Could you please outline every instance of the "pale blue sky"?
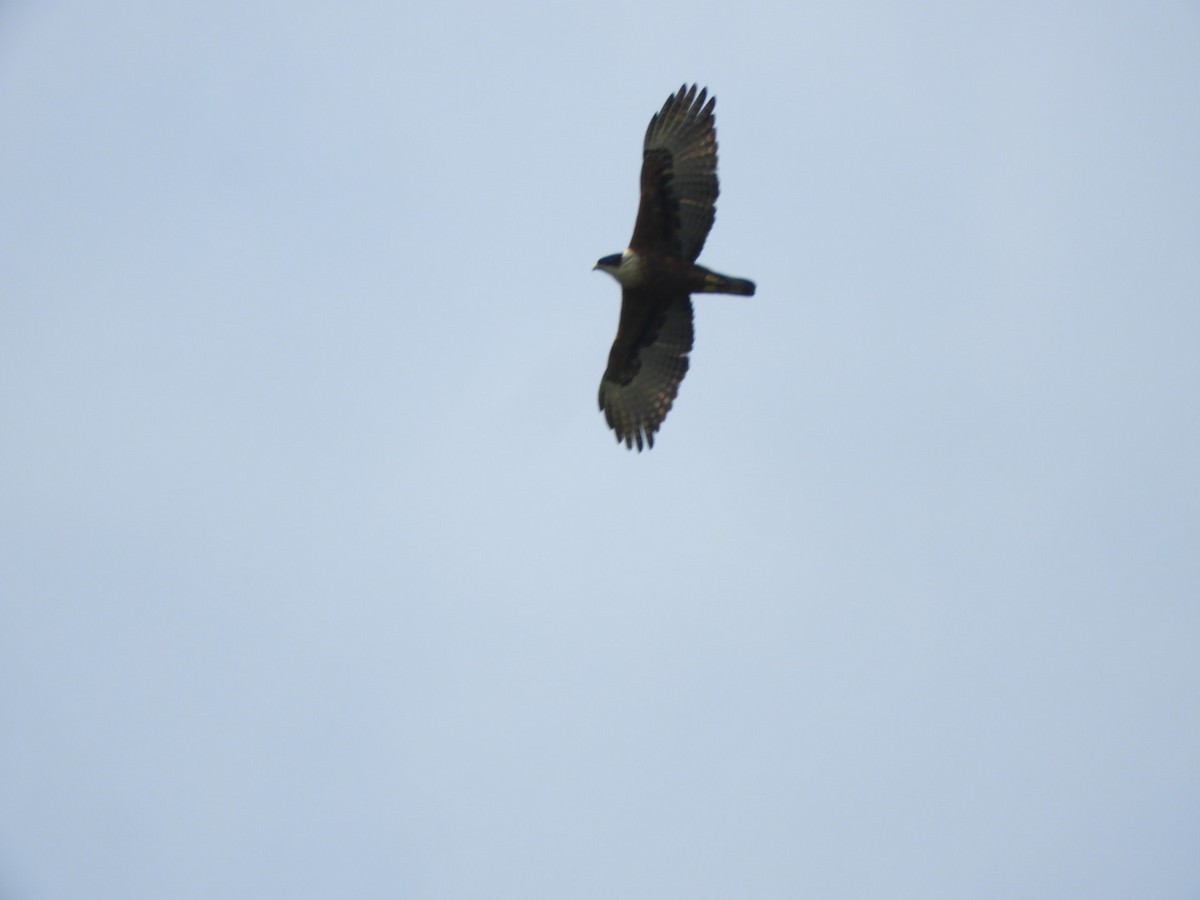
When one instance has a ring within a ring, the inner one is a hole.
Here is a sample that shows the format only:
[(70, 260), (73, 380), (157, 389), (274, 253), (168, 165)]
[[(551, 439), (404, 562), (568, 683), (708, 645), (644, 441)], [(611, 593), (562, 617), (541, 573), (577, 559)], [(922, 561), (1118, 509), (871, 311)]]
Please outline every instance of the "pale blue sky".
[[(1200, 9), (1191, 3), (849, 3), (361, 4), (11, 1), (0, 7), (0, 888), (4, 899), (113, 898), (1196, 898), (1200, 892)], [(699, 298), (692, 368), (652, 453), (632, 454), (614, 443), (594, 400), (618, 314), (618, 286), (590, 266), (627, 243), (635, 211), (641, 138), (649, 117), (684, 80), (716, 93), (723, 196), (702, 262), (759, 283), (756, 298)]]

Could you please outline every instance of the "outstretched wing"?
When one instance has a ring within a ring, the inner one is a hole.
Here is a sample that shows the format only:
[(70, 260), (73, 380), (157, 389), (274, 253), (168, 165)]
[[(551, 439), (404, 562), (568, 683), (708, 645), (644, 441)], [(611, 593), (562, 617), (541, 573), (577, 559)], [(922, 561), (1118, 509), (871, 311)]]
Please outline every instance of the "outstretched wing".
[(640, 206), (630, 247), (636, 250), (675, 254), (694, 262), (698, 257), (713, 223), (718, 192), (716, 135), (713, 113), (715, 97), (706, 100), (708, 90), (686, 85), (669, 97), (661, 110), (650, 121), (644, 140)]
[(692, 305), (686, 292), (664, 297), (659, 293), (650, 294), (640, 289), (626, 289), (623, 294), (620, 322), (599, 391), (599, 405), (618, 440), (641, 451), (644, 444), (653, 448), (653, 437), (669, 411), (688, 368), (688, 355), (693, 345)]

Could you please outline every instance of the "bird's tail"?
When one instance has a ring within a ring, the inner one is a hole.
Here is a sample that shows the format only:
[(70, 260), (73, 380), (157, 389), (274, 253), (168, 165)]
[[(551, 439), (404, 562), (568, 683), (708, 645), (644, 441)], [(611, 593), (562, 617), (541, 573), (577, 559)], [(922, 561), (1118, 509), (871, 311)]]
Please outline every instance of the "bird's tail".
[(706, 270), (699, 291), (707, 293), (716, 293), (745, 296), (754, 296), (756, 288), (755, 283), (750, 280), (726, 276)]

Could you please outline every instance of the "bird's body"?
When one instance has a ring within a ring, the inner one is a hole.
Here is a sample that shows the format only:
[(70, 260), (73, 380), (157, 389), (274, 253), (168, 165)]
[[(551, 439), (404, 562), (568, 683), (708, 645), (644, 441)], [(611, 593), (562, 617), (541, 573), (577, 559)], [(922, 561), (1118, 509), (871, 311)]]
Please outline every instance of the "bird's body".
[(716, 100), (694, 86), (673, 93), (649, 124), (644, 141), (639, 212), (629, 247), (622, 253), (602, 258), (595, 267), (613, 276), (622, 285), (622, 303), (619, 324), (599, 393), (599, 405), (617, 438), (631, 448), (653, 447), (654, 435), (670, 410), (686, 371), (693, 340), (691, 293), (755, 294), (754, 282), (722, 275), (695, 264), (713, 222), (719, 188), (716, 174), (717, 146), (712, 112)]

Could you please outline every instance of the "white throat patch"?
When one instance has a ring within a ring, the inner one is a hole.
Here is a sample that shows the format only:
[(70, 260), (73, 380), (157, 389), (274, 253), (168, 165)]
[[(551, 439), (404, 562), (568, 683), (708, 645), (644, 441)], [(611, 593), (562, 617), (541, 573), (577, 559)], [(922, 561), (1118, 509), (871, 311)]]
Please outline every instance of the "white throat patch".
[(632, 249), (627, 248), (622, 253), (621, 262), (618, 268), (610, 273), (622, 286), (635, 286), (640, 280), (642, 265), (642, 260)]

